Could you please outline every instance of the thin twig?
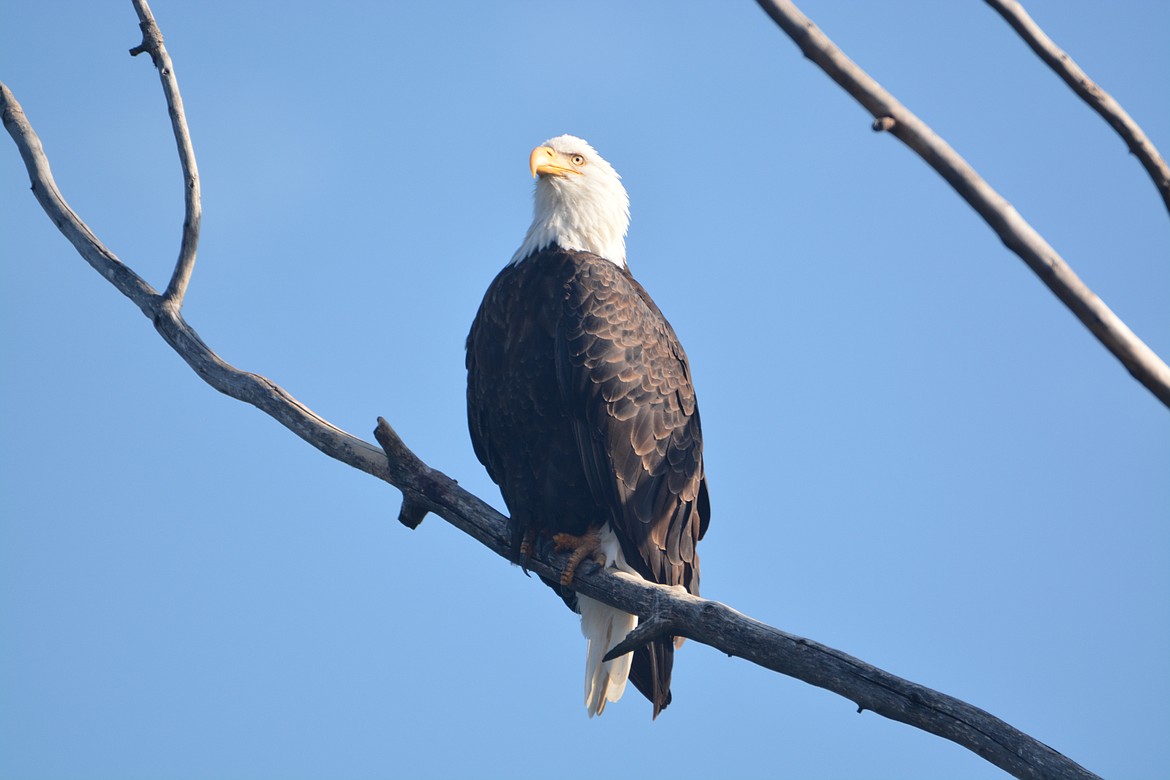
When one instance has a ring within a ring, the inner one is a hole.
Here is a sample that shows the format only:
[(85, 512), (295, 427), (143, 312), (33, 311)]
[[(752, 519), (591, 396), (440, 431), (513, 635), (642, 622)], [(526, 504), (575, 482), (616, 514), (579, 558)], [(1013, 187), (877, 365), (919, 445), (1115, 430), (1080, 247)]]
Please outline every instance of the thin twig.
[(150, 54), (161, 80), (178, 149), (184, 180), (185, 214), (179, 255), (171, 279), (163, 296), (165, 305), (181, 309), (194, 266), (201, 227), (201, 201), (200, 182), (194, 150), (188, 127), (181, 95), (171, 59), (164, 45), (163, 38), (146, 0), (132, 0), (139, 19), (143, 37), (142, 43), (130, 50), (131, 57), (145, 52)]
[(1116, 316), (1102, 300), (1093, 293), (1043, 237), (948, 144), (842, 52), (829, 38), (789, 0), (756, 0), (761, 7), (810, 59), (869, 111), (875, 119), (874, 130), (889, 131), (926, 161), (978, 212), (1012, 252), (1016, 253), (1072, 312), (1131, 373), (1166, 406), (1170, 407), (1170, 368)]
[(679, 632), (673, 620), (657, 617), (652, 617), (639, 623), (625, 638), (611, 649), (603, 658), (603, 662), (608, 662), (633, 651), (657, 639), (668, 636), (676, 636)]
[(1063, 79), (1068, 86), (1113, 127), (1146, 170), (1160, 194), (1168, 211), (1170, 211), (1170, 167), (1143, 130), (1114, 98), (1088, 77), (1072, 58), (1052, 41), (1017, 0), (985, 0), (989, 5), (1002, 16), (1044, 62)]

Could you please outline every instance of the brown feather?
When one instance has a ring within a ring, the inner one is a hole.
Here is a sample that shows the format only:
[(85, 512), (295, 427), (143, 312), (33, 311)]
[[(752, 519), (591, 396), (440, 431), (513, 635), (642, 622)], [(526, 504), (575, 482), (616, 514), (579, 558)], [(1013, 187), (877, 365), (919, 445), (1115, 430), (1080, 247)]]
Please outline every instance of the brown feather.
[[(710, 509), (703, 467), (701, 427), (686, 355), (670, 325), (638, 282), (622, 267), (586, 252), (564, 250), (553, 246), (503, 270), (488, 289), (467, 339), (469, 428), (476, 454), (502, 491), (516, 536), (529, 529), (578, 535), (609, 522), (619, 539), (627, 562), (649, 580), (699, 593), (699, 561), (694, 545), (706, 531)], [(674, 641), (667, 637), (635, 652), (630, 679), (653, 704), (655, 716), (669, 703)], [(572, 593), (562, 593), (572, 605)]]

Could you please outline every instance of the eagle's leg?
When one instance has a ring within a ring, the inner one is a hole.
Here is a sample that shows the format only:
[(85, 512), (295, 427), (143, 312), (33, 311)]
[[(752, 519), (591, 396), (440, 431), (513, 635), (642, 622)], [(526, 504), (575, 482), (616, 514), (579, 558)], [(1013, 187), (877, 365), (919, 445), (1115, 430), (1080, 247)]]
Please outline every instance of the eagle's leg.
[(596, 531), (589, 531), (585, 535), (577, 536), (565, 533), (559, 533), (553, 536), (553, 541), (557, 552), (572, 552), (570, 556), (565, 569), (560, 578), (560, 584), (566, 587), (570, 585), (581, 562), (587, 558), (594, 560), (603, 566), (606, 562), (604, 554), (600, 551), (601, 539)]

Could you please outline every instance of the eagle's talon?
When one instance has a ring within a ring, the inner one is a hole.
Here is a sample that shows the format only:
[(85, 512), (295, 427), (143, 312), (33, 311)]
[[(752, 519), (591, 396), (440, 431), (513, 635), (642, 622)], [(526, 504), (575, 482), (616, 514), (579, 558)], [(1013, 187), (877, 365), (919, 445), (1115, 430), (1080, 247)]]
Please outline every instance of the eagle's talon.
[(546, 562), (553, 558), (556, 552), (555, 543), (549, 535), (545, 534), (541, 534), (538, 538), (537, 543), (539, 557)]
[(605, 567), (606, 563), (603, 555), (601, 560), (599, 560), (595, 557), (585, 561), (587, 567), (584, 573), (585, 573), (591, 576), (598, 573), (600, 571)]
[(553, 536), (553, 541), (556, 551), (561, 553), (572, 551), (560, 579), (560, 584), (564, 587), (569, 587), (576, 573), (578, 566), (584, 561), (589, 560), (604, 566), (606, 561), (604, 554), (600, 552), (601, 539), (596, 531), (590, 531), (581, 537), (565, 533), (560, 533)]
[(529, 527), (524, 530), (519, 546), (519, 556), (522, 561), (526, 561), (532, 557), (533, 547), (533, 543), (537, 536), (537, 529)]

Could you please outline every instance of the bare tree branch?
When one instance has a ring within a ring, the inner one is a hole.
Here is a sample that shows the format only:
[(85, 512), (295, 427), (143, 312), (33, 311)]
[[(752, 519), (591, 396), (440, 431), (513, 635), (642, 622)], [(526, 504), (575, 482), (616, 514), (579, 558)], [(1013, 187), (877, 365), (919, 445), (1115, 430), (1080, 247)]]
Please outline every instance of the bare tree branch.
[[(631, 649), (666, 630), (846, 697), (857, 704), (859, 711), (868, 710), (952, 740), (1020, 778), (1090, 778), (1097, 777), (1062, 755), (984, 711), (959, 700), (895, 676), (834, 649), (760, 623), (720, 603), (597, 568), (580, 567), (572, 584), (575, 590), (646, 619), (645, 628), (632, 634), (625, 646)], [(23, 157), (37, 198), (54, 223), (88, 261), (151, 319), (162, 337), (208, 383), (225, 394), (256, 406), (324, 453), (400, 488), (404, 497), (401, 521), (416, 527), (427, 511), (437, 514), (510, 561), (511, 547), (506, 519), (480, 499), (459, 487), (453, 480), (419, 460), (381, 418), (376, 433), (383, 451), (325, 421), (267, 378), (232, 367), (211, 350), (178, 312), (195, 253), (180, 252), (171, 296), (161, 295), (110, 252), (69, 207), (54, 184), (42, 145), (12, 93), (0, 83), (0, 116)], [(549, 579), (560, 580), (567, 558), (552, 554), (528, 560), (528, 568)], [(191, 148), (182, 111), (171, 110), (182, 158)], [(152, 45), (158, 27), (144, 23), (144, 50), (161, 53), (161, 37)], [(164, 90), (178, 90), (170, 75), (169, 59), (162, 60)], [(192, 241), (198, 237), (196, 218)]]
[(159, 72), (178, 149), (184, 178), (185, 214), (179, 257), (171, 279), (163, 296), (166, 303), (180, 310), (193, 271), (201, 227), (201, 204), (200, 183), (194, 150), (187, 123), (183, 104), (172, 62), (163, 42), (163, 38), (146, 0), (133, 0), (143, 35), (142, 43), (130, 50), (131, 57), (145, 52), (150, 54), (153, 62)]
[(1043, 237), (948, 144), (840, 50), (791, 0), (757, 0), (758, 4), (797, 45), (799, 49), (874, 116), (873, 130), (890, 132), (924, 159), (977, 211), (1010, 249), (1015, 252), (1123, 365), (1166, 406), (1170, 408), (1170, 367), (1093, 293)]
[(1050, 39), (1017, 0), (985, 0), (988, 4), (1004, 18), (1042, 60), (1046, 63), (1067, 83), (1069, 87), (1114, 128), (1146, 170), (1157, 188), (1169, 212), (1170, 210), (1170, 167), (1141, 128), (1115, 99), (1088, 77), (1072, 58)]

